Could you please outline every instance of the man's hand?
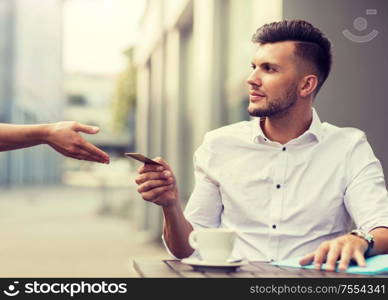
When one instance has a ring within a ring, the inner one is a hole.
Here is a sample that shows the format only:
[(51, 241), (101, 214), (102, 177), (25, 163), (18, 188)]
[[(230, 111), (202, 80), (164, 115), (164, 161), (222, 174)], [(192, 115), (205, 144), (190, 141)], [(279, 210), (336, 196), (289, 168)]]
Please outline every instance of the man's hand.
[(85, 125), (72, 121), (65, 121), (63, 122), (54, 123), (48, 125), (44, 140), (44, 142), (48, 144), (58, 152), (66, 156), (77, 159), (105, 163), (109, 163), (109, 155), (84, 139), (78, 132), (81, 132), (91, 134), (96, 134), (99, 130), (97, 127)]
[(340, 262), (338, 268), (341, 271), (346, 271), (351, 259), (355, 260), (359, 266), (364, 267), (366, 266), (364, 255), (368, 247), (368, 243), (361, 238), (351, 234), (347, 234), (334, 239), (323, 242), (317, 249), (316, 251), (305, 256), (299, 262), (302, 266), (313, 262), (316, 268), (317, 269), (321, 269), (322, 264), (326, 261), (326, 271), (335, 271), (336, 262), (340, 257)]
[(188, 243), (188, 235), (192, 232), (193, 228), (191, 224), (185, 218), (179, 201), (178, 190), (176, 186), (176, 179), (169, 165), (162, 159), (160, 157), (153, 159), (164, 166), (145, 164), (138, 169), (139, 174), (135, 180), (138, 185), (138, 191), (144, 200), (154, 203), (162, 207), (164, 216), (163, 233), (167, 246), (174, 255), (179, 258), (184, 258), (190, 256), (194, 251)]
[(178, 194), (175, 177), (171, 169), (167, 163), (162, 159), (158, 157), (154, 159), (156, 161), (162, 164), (163, 166), (152, 165), (150, 164), (145, 164), (138, 169), (139, 176), (135, 180), (138, 185), (138, 191), (141, 195), (144, 200), (154, 203), (161, 206), (165, 208), (173, 206), (178, 204)]

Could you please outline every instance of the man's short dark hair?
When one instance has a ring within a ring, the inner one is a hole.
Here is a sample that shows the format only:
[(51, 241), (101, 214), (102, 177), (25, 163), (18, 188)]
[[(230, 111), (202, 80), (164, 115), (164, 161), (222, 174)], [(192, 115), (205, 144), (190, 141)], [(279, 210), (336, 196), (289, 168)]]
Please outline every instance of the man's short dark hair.
[(332, 62), (331, 45), (330, 41), (325, 37), (323, 33), (308, 22), (303, 20), (284, 20), (282, 21), (269, 23), (262, 26), (256, 31), (252, 38), (252, 42), (263, 44), (287, 41), (295, 41), (295, 54), (299, 57), (311, 63), (316, 69), (318, 80), (317, 88), (315, 94), (319, 91), (321, 87), (327, 78), (330, 72)]

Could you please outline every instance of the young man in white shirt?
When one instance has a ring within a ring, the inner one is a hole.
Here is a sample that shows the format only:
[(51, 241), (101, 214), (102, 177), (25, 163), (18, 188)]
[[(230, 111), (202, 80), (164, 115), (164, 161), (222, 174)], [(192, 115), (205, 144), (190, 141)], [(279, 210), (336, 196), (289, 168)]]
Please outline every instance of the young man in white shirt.
[[(248, 109), (249, 115), (261, 118), (229, 125), (207, 133), (203, 143), (195, 153), (194, 161), (196, 185), (184, 212), (182, 210), (173, 172), (164, 160), (157, 158), (165, 167), (145, 165), (140, 168), (136, 182), (143, 199), (162, 206), (164, 214), (164, 240), (172, 254), (180, 258), (192, 255), (194, 251), (188, 243), (188, 236), (193, 229), (204, 227), (222, 227), (238, 229), (239, 234), (233, 256), (247, 258), (251, 260), (280, 260), (290, 257), (305, 256), (299, 263), (304, 264), (313, 262), (317, 268), (321, 268), (323, 262), (327, 262), (326, 270), (334, 270), (336, 261), (340, 258), (339, 269), (344, 271), (352, 258), (361, 266), (365, 266), (365, 256), (388, 253), (388, 197), (381, 166), (362, 132), (352, 128), (339, 128), (327, 123), (322, 123), (313, 107), (314, 98), (329, 74), (332, 60), (330, 42), (320, 31), (307, 22), (299, 20), (273, 22), (260, 27), (252, 38), (257, 47), (252, 63), (253, 70), (248, 80), (250, 99)], [(353, 220), (359, 230), (351, 233)]]

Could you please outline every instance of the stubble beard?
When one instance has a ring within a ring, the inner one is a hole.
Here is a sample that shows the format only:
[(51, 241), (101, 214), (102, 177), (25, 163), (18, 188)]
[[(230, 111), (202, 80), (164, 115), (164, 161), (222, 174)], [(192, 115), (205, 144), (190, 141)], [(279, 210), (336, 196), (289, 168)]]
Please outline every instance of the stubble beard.
[(267, 103), (268, 103), (266, 107), (249, 109), (248, 106), (248, 112), (250, 116), (255, 117), (274, 117), (282, 115), (288, 112), (291, 107), (294, 106), (297, 100), (297, 84), (293, 84), (295, 85), (290, 86), (284, 96), (279, 97), (274, 99), (270, 99), (266, 98)]

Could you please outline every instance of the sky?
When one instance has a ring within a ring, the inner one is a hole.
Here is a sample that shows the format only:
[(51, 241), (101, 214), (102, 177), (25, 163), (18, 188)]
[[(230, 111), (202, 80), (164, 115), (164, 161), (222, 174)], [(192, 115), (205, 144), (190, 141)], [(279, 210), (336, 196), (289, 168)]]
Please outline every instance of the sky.
[(64, 3), (64, 66), (65, 72), (77, 72), (97, 74), (116, 74), (124, 68), (126, 60), (122, 52), (131, 45), (135, 43), (137, 35), (137, 25), (142, 15), (144, 8), (145, 0), (66, 0)]

